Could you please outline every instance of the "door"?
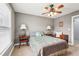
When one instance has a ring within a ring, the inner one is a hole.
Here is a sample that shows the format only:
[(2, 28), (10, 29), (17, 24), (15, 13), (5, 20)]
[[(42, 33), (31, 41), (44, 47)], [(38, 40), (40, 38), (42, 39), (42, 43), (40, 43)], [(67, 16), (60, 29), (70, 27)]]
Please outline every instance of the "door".
[(79, 44), (79, 16), (73, 18), (74, 22), (74, 44)]

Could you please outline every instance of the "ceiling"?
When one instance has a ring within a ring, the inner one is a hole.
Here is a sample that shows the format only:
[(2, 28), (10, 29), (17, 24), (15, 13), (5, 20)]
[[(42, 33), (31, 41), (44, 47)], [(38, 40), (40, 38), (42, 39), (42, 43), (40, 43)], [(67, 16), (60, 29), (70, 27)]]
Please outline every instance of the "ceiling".
[[(55, 18), (60, 17), (62, 16), (73, 12), (79, 10), (79, 3), (60, 3), (61, 4), (65, 5), (64, 6), (63, 10), (62, 8), (62, 13), (58, 15), (54, 16), (51, 17), (46, 15), (42, 15), (43, 12), (44, 14), (44, 7), (48, 5), (48, 3), (12, 3), (12, 5), (16, 13), (17, 12), (27, 14), (29, 14), (39, 16), (51, 18)], [(54, 3), (55, 5), (60, 4), (58, 3)]]

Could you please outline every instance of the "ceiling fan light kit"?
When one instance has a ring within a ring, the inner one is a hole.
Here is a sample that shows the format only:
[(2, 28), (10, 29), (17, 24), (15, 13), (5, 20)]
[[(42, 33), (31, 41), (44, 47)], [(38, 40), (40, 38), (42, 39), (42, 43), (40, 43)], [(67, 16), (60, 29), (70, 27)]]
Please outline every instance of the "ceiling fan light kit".
[(47, 15), (50, 16), (54, 16), (53, 12), (51, 12)]

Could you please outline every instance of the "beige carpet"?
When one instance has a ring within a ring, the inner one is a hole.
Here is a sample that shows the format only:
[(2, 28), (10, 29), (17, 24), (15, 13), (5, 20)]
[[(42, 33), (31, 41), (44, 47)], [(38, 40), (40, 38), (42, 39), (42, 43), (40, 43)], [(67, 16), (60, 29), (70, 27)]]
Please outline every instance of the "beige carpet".
[(21, 46), (19, 49), (19, 46), (15, 46), (14, 50), (13, 51), (12, 56), (32, 56), (32, 51), (30, 47), (31, 46)]
[(66, 55), (69, 56), (79, 56), (79, 44), (72, 47), (69, 47), (68, 50), (68, 52), (71, 52)]
[[(19, 46), (15, 46), (14, 50), (13, 51), (12, 56), (32, 56), (33, 54), (32, 55), (32, 51), (30, 47), (31, 46), (21, 46), (19, 49)], [(65, 54), (61, 56), (79, 56), (79, 45), (75, 45), (77, 46), (71, 46), (68, 48), (68, 52)]]

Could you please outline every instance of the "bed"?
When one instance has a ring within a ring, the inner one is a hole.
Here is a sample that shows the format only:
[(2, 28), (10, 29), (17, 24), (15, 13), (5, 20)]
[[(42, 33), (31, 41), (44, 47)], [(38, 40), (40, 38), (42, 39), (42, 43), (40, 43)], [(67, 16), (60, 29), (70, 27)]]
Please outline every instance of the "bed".
[(66, 41), (61, 39), (48, 36), (44, 35), (45, 36), (34, 36), (30, 37), (29, 42), (29, 44), (33, 52), (33, 55), (36, 56), (47, 56), (56, 55), (60, 55), (62, 53), (66, 52), (66, 50), (68, 47), (68, 45)]

